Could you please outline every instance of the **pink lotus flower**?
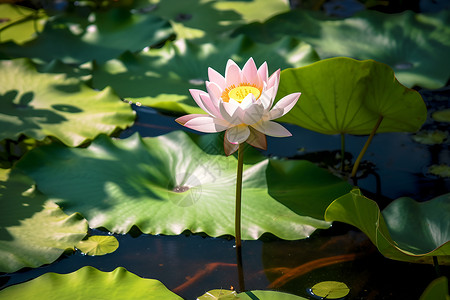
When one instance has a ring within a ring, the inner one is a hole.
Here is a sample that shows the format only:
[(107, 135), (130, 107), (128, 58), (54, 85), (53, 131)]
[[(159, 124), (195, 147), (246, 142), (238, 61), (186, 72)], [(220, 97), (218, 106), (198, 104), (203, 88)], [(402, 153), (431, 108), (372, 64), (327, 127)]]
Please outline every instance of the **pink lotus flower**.
[(190, 93), (197, 104), (208, 114), (189, 114), (175, 120), (182, 125), (195, 130), (208, 133), (225, 131), (224, 144), (225, 154), (229, 155), (235, 152), (241, 143), (246, 142), (251, 145), (263, 149), (267, 148), (266, 135), (277, 137), (286, 137), (292, 135), (287, 129), (272, 120), (281, 117), (291, 110), (302, 93), (295, 93), (285, 96), (272, 107), (278, 88), (280, 76), (280, 68), (269, 77), (267, 63), (265, 62), (257, 69), (254, 61), (251, 57), (241, 70), (233, 60), (228, 60), (224, 77), (212, 68), (208, 69), (209, 81), (205, 81), (207, 92), (195, 89), (190, 89)]

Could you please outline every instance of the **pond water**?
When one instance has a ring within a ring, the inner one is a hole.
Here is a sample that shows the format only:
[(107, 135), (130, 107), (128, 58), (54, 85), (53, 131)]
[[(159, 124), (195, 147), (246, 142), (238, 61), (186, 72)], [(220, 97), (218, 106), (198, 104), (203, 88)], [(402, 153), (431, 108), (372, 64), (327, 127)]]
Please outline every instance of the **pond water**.
[[(417, 299), (426, 287), (437, 276), (433, 266), (399, 262), (384, 258), (364, 235), (355, 228), (341, 223), (335, 223), (330, 230), (318, 230), (308, 239), (296, 241), (285, 241), (272, 236), (264, 236), (258, 241), (243, 241), (242, 255), (245, 286), (246, 290), (273, 289), (308, 297), (306, 289), (324, 280), (342, 281), (350, 287), (349, 299)], [(48, 272), (69, 273), (87, 265), (93, 266), (103, 271), (111, 271), (120, 266), (142, 277), (158, 279), (170, 289), (185, 299), (193, 299), (212, 289), (239, 289), (234, 241), (231, 237), (213, 238), (188, 233), (178, 236), (145, 235), (133, 230), (130, 234), (116, 236), (120, 244), (116, 252), (103, 256), (95, 257), (85, 256), (78, 252), (65, 255), (53, 264), (34, 269), (27, 269), (11, 274), (0, 275), (1, 288), (26, 281)], [(442, 178), (426, 173), (431, 164), (450, 164), (449, 148), (447, 144), (431, 146), (413, 142), (411, 134), (397, 133), (377, 134), (364, 158), (374, 166), (373, 171), (358, 181), (358, 185), (373, 199), (378, 199), (382, 208), (392, 199), (405, 196), (422, 201), (447, 193), (450, 186), (450, 178)], [(340, 137), (323, 135), (286, 124), (293, 137), (281, 139), (268, 138), (268, 150), (263, 153), (270, 156), (301, 158), (306, 157), (317, 161), (334, 160), (340, 148)], [(175, 130), (187, 129), (174, 122), (174, 117), (162, 115), (149, 108), (133, 106), (139, 115), (136, 124), (122, 133), (120, 137), (126, 137), (137, 131), (143, 136), (157, 136)], [(447, 105), (450, 98), (450, 88), (434, 92), (422, 91), (430, 113)], [(346, 141), (346, 151), (355, 158), (368, 137), (347, 136)], [(441, 129), (444, 125), (429, 121), (424, 125), (426, 129)], [(441, 266), (440, 273), (450, 278), (450, 267)], [(107, 235), (108, 231), (92, 230), (93, 234)]]

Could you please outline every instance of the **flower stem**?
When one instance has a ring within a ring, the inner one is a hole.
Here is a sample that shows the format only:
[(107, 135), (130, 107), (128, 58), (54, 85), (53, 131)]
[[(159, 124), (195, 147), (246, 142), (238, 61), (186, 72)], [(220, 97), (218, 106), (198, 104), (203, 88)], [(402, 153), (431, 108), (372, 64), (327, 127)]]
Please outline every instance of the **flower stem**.
[(238, 153), (237, 179), (236, 184), (236, 193), (235, 216), (235, 237), (236, 247), (240, 252), (241, 242), (241, 205), (242, 185), (243, 163), (243, 159), (244, 149), (245, 143), (239, 144)]
[(370, 134), (363, 148), (359, 154), (356, 160), (352, 170), (351, 177), (354, 178), (356, 177), (356, 173), (361, 160), (368, 148), (373, 138), (381, 123), (383, 119), (383, 115), (382, 117), (381, 114)]

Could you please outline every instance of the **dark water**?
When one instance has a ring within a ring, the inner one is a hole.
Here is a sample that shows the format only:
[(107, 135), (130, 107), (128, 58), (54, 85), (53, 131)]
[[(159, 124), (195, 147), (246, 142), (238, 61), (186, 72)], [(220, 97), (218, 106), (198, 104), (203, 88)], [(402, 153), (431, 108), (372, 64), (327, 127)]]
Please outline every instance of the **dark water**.
[[(426, 287), (437, 276), (433, 266), (392, 261), (381, 256), (367, 238), (356, 229), (348, 225), (336, 223), (330, 230), (318, 230), (308, 239), (297, 241), (284, 241), (271, 236), (264, 237), (259, 241), (243, 241), (243, 268), (246, 290), (274, 289), (307, 297), (306, 289), (319, 282), (329, 280), (345, 282), (351, 289), (348, 299), (417, 299)], [(111, 271), (120, 266), (142, 277), (157, 279), (185, 299), (193, 299), (212, 289), (239, 289), (234, 243), (233, 239), (204, 237), (199, 235), (157, 236), (135, 234), (117, 235), (120, 245), (117, 251), (108, 255), (96, 257), (84, 256), (78, 252), (64, 256), (53, 264), (34, 269), (23, 270), (12, 274), (0, 275), (1, 288), (29, 280), (47, 272), (68, 273), (87, 265), (93, 266), (103, 271)], [(449, 145), (432, 146), (416, 143), (411, 138), (411, 134), (399, 133), (385, 133), (376, 135), (364, 158), (375, 166), (372, 173), (358, 182), (359, 186), (368, 193), (384, 199), (380, 206), (384, 206), (390, 200), (407, 195), (421, 202), (449, 192), (450, 180), (427, 174), (428, 167), (433, 164), (450, 164)], [(340, 152), (340, 137), (323, 135), (291, 125), (286, 125), (293, 135), (289, 138), (268, 138), (268, 150), (263, 153), (268, 156), (297, 157), (308, 154), (321, 160), (334, 159), (333, 151)], [(157, 136), (175, 130), (186, 129), (173, 121), (173, 117), (163, 116), (148, 108), (135, 107), (139, 116), (135, 125), (121, 134), (125, 138), (138, 130), (142, 136)], [(448, 105), (450, 90), (437, 92), (422, 91), (430, 112)], [(346, 151), (355, 158), (368, 137), (348, 136), (346, 140)], [(441, 129), (447, 125), (428, 121), (425, 125), (425, 129)], [(441, 267), (441, 274), (450, 277), (450, 267)], [(95, 229), (92, 234), (109, 234)]]

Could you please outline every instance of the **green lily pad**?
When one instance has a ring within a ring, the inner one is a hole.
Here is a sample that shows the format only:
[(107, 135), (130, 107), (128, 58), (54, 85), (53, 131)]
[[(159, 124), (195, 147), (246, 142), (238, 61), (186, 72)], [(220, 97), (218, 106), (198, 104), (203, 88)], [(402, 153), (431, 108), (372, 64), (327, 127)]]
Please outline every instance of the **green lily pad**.
[(99, 92), (93, 90), (75, 78), (67, 79), (61, 74), (45, 74), (37, 72), (35, 67), (29, 59), (18, 59), (0, 62), (0, 82), (2, 82), (0, 89), (0, 140), (6, 139), (17, 140), (21, 134), (40, 141), (49, 136), (55, 137), (69, 146), (77, 146), (95, 137), (100, 133), (111, 134), (119, 128), (125, 128), (133, 123), (135, 115), (131, 108), (120, 100), (109, 87)]
[(443, 110), (437, 111), (432, 114), (432, 118), (436, 121), (439, 122), (443, 122), (450, 123), (450, 109), (445, 109)]
[(113, 252), (119, 247), (119, 243), (117, 239), (113, 236), (90, 236), (85, 240), (83, 240), (76, 244), (76, 248), (86, 255), (98, 256), (108, 254)]
[(79, 64), (92, 60), (103, 62), (116, 57), (126, 51), (139, 51), (145, 48), (165, 41), (173, 32), (169, 23), (151, 14), (132, 14), (124, 9), (112, 9), (105, 12), (98, 12), (90, 16), (87, 22), (85, 18), (76, 19), (60, 17), (47, 22), (43, 31), (38, 38), (19, 46), (11, 42), (2, 44), (2, 53), (12, 58), (19, 57), (37, 58), (48, 62), (58, 58), (65, 63)]
[(444, 276), (439, 278), (438, 278), (431, 282), (419, 299), (420, 300), (450, 300), (448, 284), (448, 279)]
[(164, 299), (179, 300), (183, 299), (170, 291), (158, 280), (142, 278), (128, 271), (124, 268), (120, 267), (111, 272), (102, 272), (93, 267), (87, 266), (68, 274), (47, 273), (33, 280), (20, 284), (8, 287), (0, 292), (0, 298), (5, 299), (58, 299), (62, 300), (67, 299), (107, 299), (124, 300), (133, 299), (137, 300)]
[(445, 164), (442, 164), (438, 165), (431, 165), (428, 170), (431, 174), (442, 177), (450, 177), (450, 166)]
[(9, 171), (2, 169), (0, 179), (0, 272), (14, 272), (25, 267), (35, 268), (45, 264), (51, 263), (57, 259), (68, 249), (72, 249), (87, 233), (87, 222), (78, 214), (67, 215), (55, 204), (37, 191), (32, 180), (20, 172), (12, 171), (7, 178)]
[(18, 44), (21, 44), (27, 41), (34, 39), (36, 35), (36, 32), (41, 32), (44, 26), (46, 20), (46, 16), (43, 10), (36, 11), (36, 10), (25, 7), (6, 3), (2, 3), (0, 6), (0, 42), (13, 41)]
[(416, 134), (412, 136), (412, 139), (416, 142), (423, 144), (430, 145), (442, 144), (447, 138), (448, 136), (448, 132), (437, 130), (433, 130), (435, 131), (420, 131)]
[(338, 299), (347, 296), (350, 290), (346, 284), (341, 282), (331, 281), (326, 281), (315, 284), (311, 289), (311, 293), (316, 296), (317, 296), (317, 299)]
[[(234, 218), (235, 188), (237, 159), (233, 156), (228, 157), (214, 153), (223, 152), (223, 148), (216, 149), (213, 142), (206, 146), (208, 153), (204, 152), (185, 132), (176, 131), (156, 138), (141, 138), (136, 134), (124, 140), (113, 140), (105, 136), (100, 136), (87, 148), (69, 148), (58, 145), (51, 145), (33, 149), (16, 166), (35, 179), (40, 190), (49, 196), (59, 199), (58, 203), (68, 212), (79, 212), (88, 219), (91, 228), (103, 227), (112, 232), (127, 233), (134, 224), (144, 233), (177, 235), (186, 230), (193, 232), (203, 232), (211, 236), (234, 235)], [(242, 233), (243, 239), (257, 239), (265, 232), (271, 233), (283, 239), (293, 240), (307, 237), (317, 228), (328, 228), (330, 223), (307, 216), (296, 213), (269, 195), (266, 173), (271, 161), (260, 155), (258, 162), (245, 163), (243, 176)], [(311, 163), (304, 163), (296, 175), (300, 183), (303, 176), (314, 177), (318, 183), (307, 197), (293, 195), (298, 202), (307, 201), (312, 207), (316, 207), (315, 201), (318, 197), (314, 193), (321, 193), (320, 181), (323, 189), (328, 189), (329, 184), (335, 185), (340, 179), (322, 181), (322, 177), (329, 175), (326, 170), (317, 171), (318, 167)], [(341, 195), (347, 192), (348, 185), (343, 183)]]
[(420, 203), (406, 197), (395, 200), (381, 212), (376, 202), (363, 196), (357, 188), (349, 193), (335, 200), (327, 209), (325, 215), (325, 220), (345, 222), (357, 227), (367, 235), (378, 249), (385, 257), (396, 260), (420, 263), (432, 263), (432, 257), (437, 255), (439, 264), (450, 265), (450, 220), (448, 216), (450, 209), (450, 194), (446, 194), (426, 202)]
[(213, 37), (224, 36), (225, 34), (241, 25), (256, 21), (263, 21), (279, 13), (285, 12), (289, 10), (289, 5), (287, 1), (281, 0), (229, 1), (193, 0), (163, 0), (165, 1), (154, 0), (139, 9), (143, 10), (148, 9), (153, 9), (152, 5), (156, 5), (152, 13), (170, 22), (175, 31), (178, 39), (197, 39), (204, 40)]
[(201, 296), (196, 299), (198, 300), (218, 300), (241, 299), (238, 296), (236, 291), (219, 289), (215, 289), (217, 290), (212, 290), (207, 292)]
[(351, 134), (362, 135), (370, 133), (380, 117), (384, 117), (377, 132), (413, 132), (418, 130), (426, 120), (427, 112), (425, 104), (419, 93), (403, 86), (395, 79), (392, 69), (385, 65), (371, 60), (361, 61), (342, 57), (323, 60), (307, 66), (295, 69), (287, 69), (282, 71), (277, 99), (295, 91), (301, 91), (302, 95), (300, 100), (289, 113), (278, 120), (298, 125), (311, 130), (326, 134)]
[(287, 38), (271, 45), (257, 44), (242, 36), (231, 40), (224, 40), (198, 45), (192, 42), (184, 40), (179, 40), (174, 43), (168, 43), (161, 49), (155, 49), (137, 54), (126, 53), (119, 58), (94, 67), (92, 84), (95, 88), (102, 89), (107, 86), (111, 86), (121, 97), (127, 100), (156, 108), (187, 113), (204, 113), (195, 102), (189, 93), (190, 88), (206, 90), (204, 82), (208, 79), (208, 66), (223, 74), (228, 59), (231, 58), (242, 66), (251, 55), (259, 65), (266, 60), (272, 72), (279, 68), (296, 67), (307, 65), (318, 60), (318, 56), (309, 45), (294, 39)]
[(255, 23), (238, 30), (235, 34), (242, 33), (249, 35), (257, 41), (272, 41), (285, 36), (295, 36), (306, 42), (312, 44), (322, 58), (344, 56), (362, 60), (371, 59), (387, 64), (393, 68), (399, 81), (406, 86), (411, 87), (417, 85), (430, 89), (435, 89), (445, 86), (450, 76), (449, 64), (450, 58), (447, 54), (450, 50), (450, 43), (447, 37), (450, 31), (449, 10), (444, 10), (435, 14), (419, 14), (409, 11), (398, 14), (384, 14), (373, 11), (363, 11), (350, 18), (338, 19), (327, 17), (322, 13), (298, 10), (293, 10), (287, 13), (278, 15), (262, 24)]
[(238, 294), (234, 291), (224, 290), (212, 290), (197, 298), (199, 300), (223, 300), (234, 299), (269, 300), (306, 300), (306, 298), (294, 295), (281, 292), (273, 291), (258, 290), (252, 291), (243, 292)]

